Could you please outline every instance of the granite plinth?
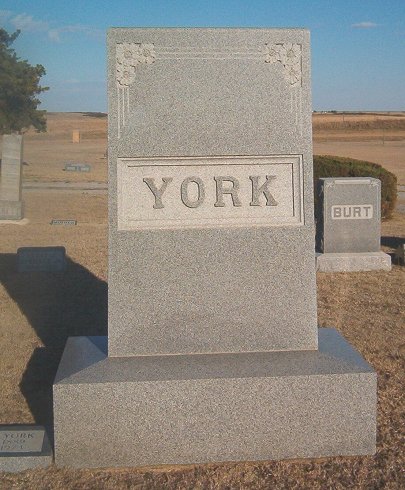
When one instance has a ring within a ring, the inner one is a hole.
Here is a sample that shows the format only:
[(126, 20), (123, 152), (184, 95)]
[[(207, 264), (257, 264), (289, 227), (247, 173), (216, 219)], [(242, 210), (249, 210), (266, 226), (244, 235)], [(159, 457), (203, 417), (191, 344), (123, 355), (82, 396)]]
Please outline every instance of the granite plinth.
[(376, 373), (334, 329), (319, 329), (319, 351), (270, 352), (165, 356), (143, 356), (127, 358), (110, 358), (106, 356), (107, 337), (78, 337), (69, 339), (57, 374), (54, 387), (55, 461), (58, 466), (97, 467), (200, 463), (205, 462), (374, 454), (375, 450), (376, 426)]
[(19, 220), (23, 218), (23, 205), (22, 201), (14, 201), (0, 200), (0, 220)]
[(316, 269), (321, 272), (347, 272), (370, 271), (375, 271), (380, 270), (387, 271), (391, 270), (391, 256), (381, 251), (379, 252), (357, 253), (332, 253), (316, 254)]
[(19, 472), (30, 468), (47, 467), (53, 462), (52, 451), (48, 437), (43, 426), (21, 425), (2, 425), (0, 428), (0, 471), (13, 472)]

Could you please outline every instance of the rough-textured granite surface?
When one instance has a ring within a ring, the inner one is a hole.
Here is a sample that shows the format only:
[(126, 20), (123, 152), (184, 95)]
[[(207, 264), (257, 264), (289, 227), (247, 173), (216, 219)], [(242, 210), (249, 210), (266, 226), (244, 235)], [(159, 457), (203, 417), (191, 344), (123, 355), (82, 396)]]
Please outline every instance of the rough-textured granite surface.
[(52, 451), (46, 431), (43, 426), (19, 425), (0, 425), (0, 471), (13, 472), (18, 472), (33, 468), (49, 466), (53, 460)]
[(350, 177), (348, 178), (323, 178), (319, 179), (317, 191), (318, 195), (318, 204), (316, 212), (317, 224), (316, 246), (318, 251), (324, 253), (363, 253), (380, 251), (381, 217), (380, 205), (381, 197), (381, 182), (377, 179), (366, 177)]
[[(309, 32), (299, 29), (111, 29), (108, 35), (109, 115), (109, 355), (116, 356), (317, 349), (312, 183), (312, 151)], [(277, 205), (265, 207), (264, 194), (260, 194), (259, 205), (247, 192), (250, 177), (260, 177), (259, 186), (267, 174)], [(223, 200), (215, 191), (216, 178), (240, 176), (240, 204), (227, 193)], [(124, 192), (137, 184), (151, 200), (133, 203)], [(165, 209), (153, 201), (153, 188), (162, 188), (164, 177), (168, 182), (164, 196), (169, 198)], [(300, 156), (302, 164), (296, 172), (283, 163), (286, 156)], [(159, 229), (151, 215), (161, 216), (163, 211), (178, 224), (176, 229), (166, 220)], [(120, 161), (134, 162), (131, 172), (116, 176)], [(258, 168), (257, 157), (277, 157), (273, 166)], [(146, 222), (130, 213), (147, 205)], [(199, 213), (206, 220), (195, 220), (196, 226), (185, 225), (185, 219)], [(294, 194), (294, 198), (278, 203), (286, 194), (286, 190)], [(285, 222), (287, 216), (299, 218), (295, 224)], [(122, 225), (118, 221), (117, 210), (123, 208)], [(282, 214), (280, 223), (273, 219), (277, 212)], [(188, 165), (187, 157), (192, 158), (193, 173)], [(249, 167), (241, 168), (241, 156)], [(183, 181), (197, 176), (201, 181)], [(267, 220), (262, 218), (265, 210), (269, 211)], [(242, 213), (244, 220), (232, 219)], [(290, 187), (295, 178), (299, 185)], [(297, 202), (303, 215), (298, 216)], [(287, 169), (293, 178), (287, 180)]]
[(319, 351), (270, 352), (116, 358), (106, 357), (107, 339), (102, 337), (69, 339), (58, 372), (54, 388), (55, 438), (56, 463), (61, 466), (88, 467), (194, 463), (198, 462), (313, 457), (338, 455), (373, 454), (375, 449), (376, 411), (376, 375), (370, 367), (337, 332), (331, 329), (319, 329)]
[(382, 270), (387, 271), (391, 271), (391, 256), (383, 252), (370, 252), (366, 253), (334, 253), (316, 254), (316, 267), (319, 272), (347, 272), (370, 271)]

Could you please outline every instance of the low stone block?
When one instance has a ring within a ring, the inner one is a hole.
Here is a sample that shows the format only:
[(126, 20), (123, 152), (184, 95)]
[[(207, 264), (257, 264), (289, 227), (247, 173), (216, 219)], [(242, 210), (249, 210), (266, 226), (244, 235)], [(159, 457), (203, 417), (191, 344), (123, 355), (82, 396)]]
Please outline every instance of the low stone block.
[(23, 218), (23, 205), (22, 201), (14, 201), (0, 200), (0, 220), (19, 220)]
[(391, 271), (391, 256), (383, 252), (369, 252), (367, 253), (334, 253), (316, 254), (316, 269), (321, 272), (348, 272), (371, 271), (381, 270), (386, 271)]
[(95, 467), (198, 463), (220, 461), (256, 460), (373, 454), (375, 450), (376, 426), (376, 373), (334, 329), (319, 329), (319, 351), (268, 352), (110, 358), (106, 356), (107, 342), (106, 337), (78, 337), (69, 339), (56, 377), (54, 388), (55, 440), (55, 460), (58, 466)]
[(65, 248), (61, 246), (55, 247), (22, 247), (17, 250), (17, 268), (18, 272), (63, 272), (66, 268), (66, 252)]
[(2, 425), (0, 428), (0, 471), (17, 472), (31, 468), (42, 467), (46, 467), (52, 463), (52, 452), (47, 434), (43, 426), (17, 425)]

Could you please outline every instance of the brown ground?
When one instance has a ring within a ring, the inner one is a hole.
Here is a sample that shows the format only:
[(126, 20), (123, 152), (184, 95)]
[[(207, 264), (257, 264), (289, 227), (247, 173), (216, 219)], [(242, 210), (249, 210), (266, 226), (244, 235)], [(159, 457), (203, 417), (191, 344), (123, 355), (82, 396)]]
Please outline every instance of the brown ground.
[[(106, 333), (107, 277), (107, 216), (106, 193), (65, 190), (24, 190), (28, 225), (0, 224), (0, 376), (1, 380), (0, 423), (36, 423), (48, 425), (52, 423), (51, 386), (66, 338), (72, 335), (97, 335)], [(378, 372), (378, 453), (371, 457), (333, 458), (318, 460), (271, 462), (253, 462), (172, 467), (108, 470), (78, 470), (50, 468), (45, 470), (31, 470), (16, 475), (0, 473), (0, 488), (70, 489), (111, 488), (182, 488), (186, 489), (293, 488), (341, 489), (352, 488), (405, 488), (403, 469), (405, 461), (401, 446), (404, 434), (404, 402), (403, 398), (405, 339), (405, 268), (395, 264), (391, 272), (318, 274), (319, 325), (336, 327)], [(88, 181), (106, 181), (106, 161), (102, 157), (106, 147), (105, 134), (106, 120), (74, 114), (64, 115), (50, 114), (48, 135), (27, 134), (25, 141), (25, 160), (30, 164), (24, 168), (25, 180)], [(15, 274), (15, 253), (19, 246), (64, 245), (69, 257), (68, 271), (63, 275), (41, 273), (31, 274)], [(318, 126), (322, 117), (314, 115), (315, 144), (326, 144), (337, 150), (321, 152), (346, 156), (338, 148), (355, 148), (358, 142), (373, 162), (378, 140), (345, 142), (343, 131), (333, 129), (342, 139), (318, 143), (319, 134), (332, 134)], [(405, 214), (395, 213), (394, 219), (382, 224), (383, 248), (390, 252), (405, 236)], [(93, 164), (93, 171), (88, 174), (62, 173), (63, 161), (74, 160)], [(393, 154), (391, 169), (399, 175), (403, 172), (405, 151), (403, 146), (401, 152)], [(78, 220), (77, 227), (49, 226), (51, 218), (73, 218)], [(83, 140), (79, 145), (71, 143), (71, 129), (81, 129)], [(337, 116), (325, 115), (325, 124), (334, 123)], [(405, 128), (401, 139), (391, 143), (405, 142)]]

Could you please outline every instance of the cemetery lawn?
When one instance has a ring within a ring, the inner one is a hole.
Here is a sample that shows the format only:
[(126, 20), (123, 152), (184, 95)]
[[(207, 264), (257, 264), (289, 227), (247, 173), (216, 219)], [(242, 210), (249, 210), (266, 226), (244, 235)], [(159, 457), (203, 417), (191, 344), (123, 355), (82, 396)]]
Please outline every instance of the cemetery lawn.
[[(33, 423), (52, 426), (52, 384), (67, 336), (79, 335), (105, 335), (107, 330), (107, 198), (105, 190), (45, 189), (24, 189), (26, 225), (0, 224), (0, 376), (1, 380), (0, 423)], [(404, 400), (403, 396), (405, 345), (405, 268), (395, 264), (391, 272), (317, 274), (319, 326), (337, 328), (378, 372), (378, 421), (377, 452), (375, 456), (283, 461), (250, 462), (126, 469), (77, 470), (53, 467), (26, 471), (18, 474), (0, 473), (0, 488), (66, 489), (175, 488), (187, 489), (226, 488), (273, 489), (376, 488), (398, 489), (405, 487), (404, 473), (405, 457), (401, 442), (404, 436)], [(106, 119), (75, 114), (51, 114), (48, 118), (50, 134), (28, 134), (25, 141), (24, 181), (57, 182), (106, 182)], [(343, 130), (328, 127), (329, 121), (325, 116), (326, 129), (315, 128), (315, 144), (338, 145), (336, 151), (315, 151), (376, 161), (395, 173), (405, 186), (405, 131), (402, 127), (390, 129), (392, 138), (402, 133), (402, 139), (392, 139), (380, 144), (382, 151), (387, 151), (387, 162), (378, 158), (378, 128), (363, 130), (373, 139), (343, 140)], [(15, 273), (16, 249), (22, 246), (60, 246), (66, 246), (69, 266), (65, 274)], [(396, 212), (393, 219), (382, 224), (383, 251), (390, 252), (405, 238), (405, 214)], [(62, 171), (64, 160), (92, 164), (92, 172), (84, 174)], [(50, 226), (52, 218), (78, 220), (77, 226)], [(71, 129), (82, 129), (82, 141), (79, 145), (71, 143)], [(344, 154), (351, 144), (352, 151), (359, 147), (370, 155)], [(316, 141), (320, 133), (329, 135), (329, 141)]]

